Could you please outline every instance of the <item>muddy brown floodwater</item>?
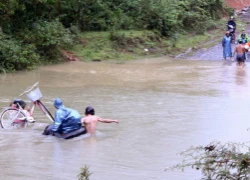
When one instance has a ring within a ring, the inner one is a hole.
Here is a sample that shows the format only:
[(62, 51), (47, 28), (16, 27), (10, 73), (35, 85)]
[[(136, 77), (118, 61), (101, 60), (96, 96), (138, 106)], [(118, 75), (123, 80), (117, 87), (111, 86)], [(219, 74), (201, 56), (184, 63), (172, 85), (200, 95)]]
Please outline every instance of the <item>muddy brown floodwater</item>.
[[(96, 110), (98, 116), (120, 120), (120, 124), (99, 124), (96, 137), (82, 136), (69, 140), (64, 140), (42, 135), (42, 131), (50, 122), (37, 108), (35, 112), (36, 123), (25, 129), (8, 131), (0, 128), (0, 167), (1, 171), (0, 178), (7, 180), (45, 180), (71, 180), (76, 179), (81, 167), (85, 165), (89, 166), (92, 173), (91, 180), (164, 180), (168, 179), (179, 180), (192, 180), (201, 176), (198, 172), (188, 169), (184, 171), (164, 172), (165, 168), (181, 161), (181, 158), (177, 154), (193, 145), (204, 145), (216, 139), (223, 142), (232, 141), (244, 142), (249, 140), (250, 134), (247, 130), (250, 125), (249, 117), (250, 107), (250, 67), (248, 63), (244, 70), (236, 67), (235, 62), (180, 60), (163, 57), (154, 59), (145, 59), (118, 64), (113, 62), (101, 63), (68, 62), (64, 64), (41, 67), (36, 70), (28, 72), (22, 72), (14, 74), (0, 75), (0, 107), (6, 106), (27, 87), (39, 81), (39, 86), (43, 96), (42, 100), (52, 113), (54, 113), (52, 102), (58, 96), (64, 101), (66, 106), (77, 109), (83, 115), (86, 106), (92, 105)], [(27, 101), (26, 97), (21, 97)]]

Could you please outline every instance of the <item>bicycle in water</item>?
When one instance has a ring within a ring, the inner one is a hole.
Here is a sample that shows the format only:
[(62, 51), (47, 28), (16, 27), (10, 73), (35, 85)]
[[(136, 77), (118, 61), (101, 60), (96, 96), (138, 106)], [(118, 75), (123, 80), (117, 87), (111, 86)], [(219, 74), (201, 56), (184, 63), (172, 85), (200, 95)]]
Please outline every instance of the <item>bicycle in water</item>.
[(23, 100), (19, 99), (14, 100), (10, 105), (9, 107), (5, 107), (3, 111), (1, 112), (0, 117), (0, 123), (2, 128), (7, 129), (14, 129), (25, 128), (27, 127), (29, 123), (34, 123), (35, 121), (33, 117), (33, 114), (36, 106), (38, 106), (41, 111), (53, 122), (54, 122), (54, 118), (46, 107), (42, 102), (41, 100), (42, 96), (42, 94), (38, 86), (39, 82), (38, 82), (33, 85), (33, 86), (29, 87), (21, 94), (19, 96), (26, 94), (26, 95), (31, 102), (31, 107), (28, 111), (26, 108), (26, 104)]

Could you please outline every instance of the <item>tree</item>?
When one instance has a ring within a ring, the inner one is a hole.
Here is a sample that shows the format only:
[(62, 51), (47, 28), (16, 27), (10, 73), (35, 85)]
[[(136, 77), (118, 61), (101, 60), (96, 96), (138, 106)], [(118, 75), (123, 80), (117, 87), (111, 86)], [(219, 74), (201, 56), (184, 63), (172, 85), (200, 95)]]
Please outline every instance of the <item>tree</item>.
[(177, 34), (181, 32), (190, 31), (197, 33), (202, 33), (211, 28), (216, 27), (216, 21), (221, 17), (221, 13), (225, 8), (222, 0), (135, 0), (131, 1), (125, 0), (0, 0), (0, 38), (2, 42), (0, 45), (0, 73), (3, 72), (27, 69), (32, 69), (43, 63), (55, 63), (61, 60), (61, 50), (70, 48), (77, 38), (78, 32), (91, 31), (107, 31), (116, 32), (119, 30), (150, 30), (168, 38), (177, 39)]
[(173, 166), (165, 169), (165, 171), (169, 170), (180, 169), (184, 170), (185, 168), (190, 167), (197, 170), (202, 172), (202, 179), (211, 180), (246, 180), (250, 179), (250, 148), (249, 144), (250, 142), (246, 143), (237, 143), (229, 142), (224, 144), (218, 141), (214, 141), (209, 144), (205, 146), (192, 147), (185, 151), (180, 153), (181, 156), (185, 156), (183, 162)]

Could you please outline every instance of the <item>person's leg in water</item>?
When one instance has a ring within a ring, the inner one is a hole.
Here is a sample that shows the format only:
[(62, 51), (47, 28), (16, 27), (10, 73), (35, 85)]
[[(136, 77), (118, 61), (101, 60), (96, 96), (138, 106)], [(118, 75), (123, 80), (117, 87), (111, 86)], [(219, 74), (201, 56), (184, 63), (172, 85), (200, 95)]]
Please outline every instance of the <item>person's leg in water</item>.
[(242, 55), (237, 55), (237, 62), (238, 66), (243, 68), (244, 67), (244, 63), (245, 59), (244, 54)]
[(244, 59), (241, 63), (241, 67), (244, 68), (245, 66), (245, 61)]

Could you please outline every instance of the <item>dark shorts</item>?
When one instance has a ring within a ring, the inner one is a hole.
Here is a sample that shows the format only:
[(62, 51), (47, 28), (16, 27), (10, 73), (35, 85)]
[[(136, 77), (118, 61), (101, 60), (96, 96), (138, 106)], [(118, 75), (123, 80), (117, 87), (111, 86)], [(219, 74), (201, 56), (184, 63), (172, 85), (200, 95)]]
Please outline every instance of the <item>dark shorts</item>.
[(238, 56), (237, 54), (236, 60), (239, 62), (244, 62), (245, 60), (245, 55), (243, 54), (239, 54)]
[(87, 132), (85, 128), (83, 127), (82, 127), (79, 129), (69, 133), (65, 134), (55, 133), (57, 132), (52, 131), (53, 123), (52, 125), (48, 125), (45, 129), (43, 133), (43, 135), (50, 135), (58, 137), (58, 138), (69, 139), (79, 136), (83, 134), (86, 134)]

